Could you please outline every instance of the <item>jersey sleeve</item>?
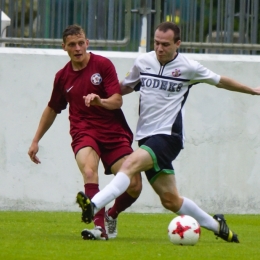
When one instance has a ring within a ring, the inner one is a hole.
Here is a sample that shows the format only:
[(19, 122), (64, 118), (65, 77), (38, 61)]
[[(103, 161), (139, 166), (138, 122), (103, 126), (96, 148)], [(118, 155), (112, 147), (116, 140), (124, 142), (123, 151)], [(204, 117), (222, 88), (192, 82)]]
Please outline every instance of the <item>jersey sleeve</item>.
[(125, 78), (122, 82), (122, 86), (126, 86), (131, 87), (131, 88), (137, 90), (140, 82), (140, 69), (138, 67), (138, 59), (136, 59), (134, 63), (134, 64), (130, 70), (127, 74)]
[(64, 96), (62, 92), (61, 83), (62, 85), (61, 80), (58, 74), (56, 74), (54, 81), (53, 88), (50, 100), (48, 103), (48, 106), (52, 108), (57, 114), (61, 113), (62, 110), (66, 109), (67, 105), (67, 101)]
[(195, 83), (200, 83), (198, 82), (205, 83), (212, 85), (216, 85), (219, 83), (220, 79), (220, 75), (217, 74), (205, 67), (203, 65), (196, 61), (193, 62), (196, 63), (192, 65), (196, 68), (196, 69), (191, 81)]
[(105, 90), (107, 96), (109, 97), (113, 95), (114, 94), (121, 94), (121, 92), (119, 82), (115, 68), (112, 62), (108, 59), (104, 59), (102, 62), (102, 68), (103, 74), (102, 72), (103, 83)]

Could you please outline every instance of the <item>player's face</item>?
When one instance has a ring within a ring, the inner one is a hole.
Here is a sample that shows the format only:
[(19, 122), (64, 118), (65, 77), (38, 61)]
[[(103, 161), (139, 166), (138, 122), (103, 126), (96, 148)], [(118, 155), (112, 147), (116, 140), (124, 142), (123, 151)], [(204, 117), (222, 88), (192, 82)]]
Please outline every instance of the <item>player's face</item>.
[(174, 42), (174, 32), (170, 29), (165, 32), (158, 30), (155, 31), (154, 42), (154, 50), (155, 50), (158, 61), (163, 65), (170, 61), (174, 58), (177, 53), (177, 49), (179, 48), (181, 42), (180, 40), (175, 43)]
[(77, 35), (71, 35), (67, 36), (66, 41), (66, 42), (62, 44), (63, 49), (67, 52), (73, 64), (74, 63), (81, 63), (85, 61), (87, 56), (86, 50), (87, 50), (89, 43), (90, 42), (86, 39), (84, 34), (79, 34)]

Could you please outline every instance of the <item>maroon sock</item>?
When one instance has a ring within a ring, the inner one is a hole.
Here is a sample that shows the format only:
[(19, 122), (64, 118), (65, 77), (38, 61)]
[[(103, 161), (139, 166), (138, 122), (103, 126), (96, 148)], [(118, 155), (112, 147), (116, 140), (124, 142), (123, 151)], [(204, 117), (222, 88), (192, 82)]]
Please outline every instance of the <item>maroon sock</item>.
[[(85, 194), (91, 199), (93, 198), (95, 194), (99, 192), (99, 185), (94, 183), (88, 183), (84, 185), (85, 189)], [(105, 212), (105, 208), (102, 208), (100, 211), (95, 214), (93, 222), (94, 222), (95, 226), (99, 226), (105, 229), (104, 218)]]
[(119, 213), (123, 211), (132, 205), (137, 199), (138, 198), (134, 198), (131, 196), (126, 192), (125, 192), (116, 199), (114, 204), (112, 208), (109, 209), (108, 214), (110, 216), (115, 219), (116, 218), (118, 217)]

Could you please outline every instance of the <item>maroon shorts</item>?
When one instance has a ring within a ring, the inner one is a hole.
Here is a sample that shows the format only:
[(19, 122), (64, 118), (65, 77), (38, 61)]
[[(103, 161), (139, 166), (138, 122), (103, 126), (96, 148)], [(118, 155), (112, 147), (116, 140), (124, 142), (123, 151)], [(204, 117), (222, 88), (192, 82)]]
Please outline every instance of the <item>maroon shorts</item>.
[(75, 156), (79, 150), (85, 147), (92, 147), (96, 152), (100, 158), (103, 164), (105, 170), (105, 174), (112, 174), (111, 170), (111, 166), (121, 158), (132, 153), (133, 151), (130, 140), (127, 138), (123, 136), (121, 136), (104, 140), (101, 142), (91, 136), (87, 135), (83, 135), (76, 138), (72, 141), (72, 148), (74, 152)]

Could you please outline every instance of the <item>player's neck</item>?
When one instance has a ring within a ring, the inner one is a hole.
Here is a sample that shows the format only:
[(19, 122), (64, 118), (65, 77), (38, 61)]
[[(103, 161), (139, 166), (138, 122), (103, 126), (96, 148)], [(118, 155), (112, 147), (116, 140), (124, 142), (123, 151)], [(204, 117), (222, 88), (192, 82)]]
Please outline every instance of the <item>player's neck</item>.
[(84, 69), (87, 65), (90, 59), (90, 53), (86, 53), (84, 60), (81, 62), (74, 62), (70, 63), (72, 64), (72, 67), (74, 71), (78, 71)]

